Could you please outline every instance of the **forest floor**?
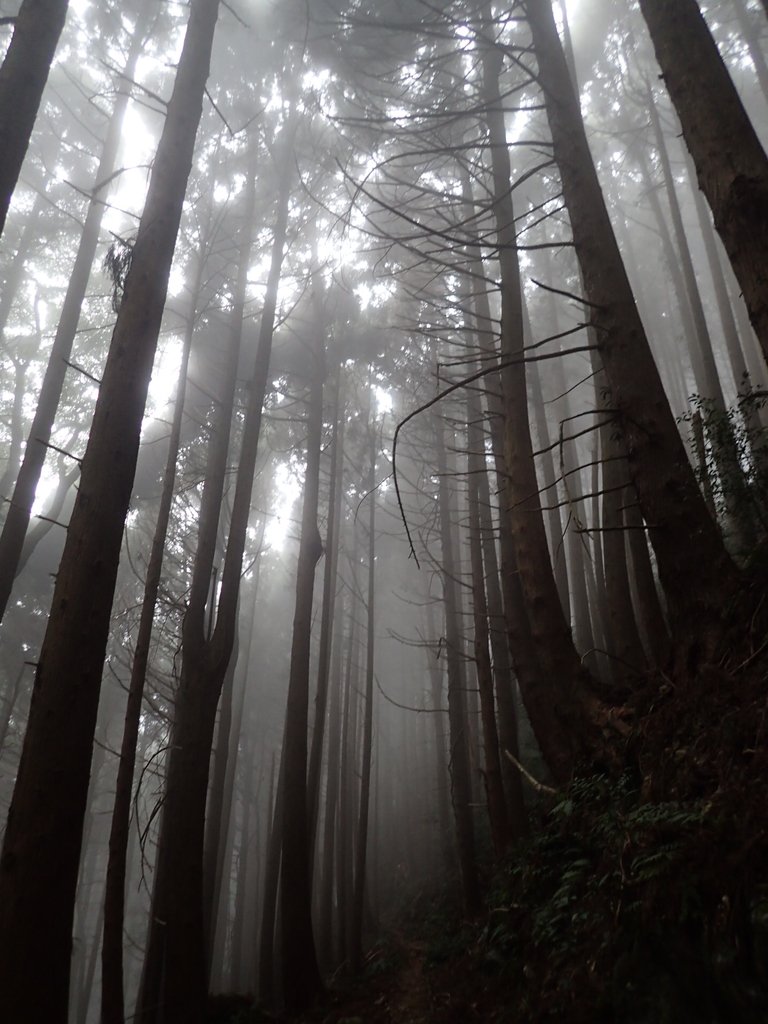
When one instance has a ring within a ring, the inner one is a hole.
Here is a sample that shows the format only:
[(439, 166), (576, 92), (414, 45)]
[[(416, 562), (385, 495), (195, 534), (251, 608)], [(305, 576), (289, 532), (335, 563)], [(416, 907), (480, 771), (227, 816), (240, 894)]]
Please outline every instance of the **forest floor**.
[(513, 1020), (503, 981), (492, 972), (484, 977), (478, 970), (474, 954), (466, 948), (480, 932), (481, 925), (464, 923), (459, 912), (451, 913), (451, 922), (446, 931), (447, 917), (445, 903), (439, 899), (439, 921), (399, 921), (370, 951), (361, 978), (348, 983), (337, 981), (329, 985), (325, 997), (315, 1009), (299, 1017), (274, 1016), (256, 1011), (241, 1011), (233, 1016), (214, 1013), (209, 1018), (210, 1024), (376, 1024), (503, 1024)]
[(505, 999), (497, 984), (483, 983), (469, 957), (460, 954), (443, 959), (437, 943), (426, 938), (418, 938), (399, 930), (390, 934), (387, 941), (373, 951), (363, 977), (353, 987), (330, 989), (326, 1004), (290, 1024), (433, 1024), (500, 1024), (513, 1019), (504, 1012)]

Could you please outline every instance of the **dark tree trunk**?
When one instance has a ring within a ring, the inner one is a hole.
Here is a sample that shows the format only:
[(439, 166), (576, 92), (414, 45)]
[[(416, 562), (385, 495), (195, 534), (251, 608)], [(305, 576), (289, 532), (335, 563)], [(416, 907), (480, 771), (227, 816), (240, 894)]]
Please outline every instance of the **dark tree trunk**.
[[(434, 759), (436, 816), (438, 828), (438, 845), (442, 865), (446, 875), (451, 873), (455, 865), (455, 855), (451, 841), (449, 775), (449, 763), (446, 736), (443, 696), (444, 690), (444, 675), (440, 661), (440, 652), (441, 640), (436, 627), (433, 602), (429, 601), (426, 606), (427, 624), (427, 644), (425, 650), (428, 661), (428, 670), (432, 711), (431, 715), (434, 733), (434, 743), (435, 755)], [(506, 632), (502, 625), (502, 637), (505, 648), (507, 644)]]
[[(255, 171), (252, 167), (232, 324), (232, 348), (222, 403), (217, 420), (201, 506), (195, 568), (183, 629), (182, 672), (177, 695), (160, 843), (152, 927), (157, 934), (151, 944), (153, 957), (159, 957), (163, 969), (152, 968), (152, 977), (160, 979), (161, 991), (158, 999), (150, 989), (142, 993), (142, 1024), (154, 1020), (157, 1006), (172, 1020), (192, 1024), (204, 1015), (207, 971), (203, 878), (204, 833), (210, 757), (218, 703), (235, 642), (240, 582), (263, 409), (271, 354), (277, 296), (286, 232), (290, 174), (283, 173), (256, 359), (248, 395), (238, 469), (214, 628), (206, 628), (207, 604), (217, 538), (221, 500), (226, 473), (232, 411), (254, 222)], [(292, 140), (292, 128), (286, 127), (283, 141), (285, 160)]]
[(751, 320), (765, 356), (768, 360), (768, 159), (745, 110), (731, 78), (695, 0), (640, 0), (640, 6), (648, 26), (662, 75), (681, 122), (684, 138), (694, 162), (700, 186), (712, 210), (715, 226), (722, 239), (745, 298)]
[(314, 855), (318, 815), (323, 746), (328, 695), (331, 647), (336, 597), (339, 546), (338, 537), (341, 513), (343, 474), (345, 407), (342, 366), (336, 368), (335, 404), (329, 496), (321, 624), (318, 657), (318, 676), (315, 700), (315, 711), (310, 753), (307, 785), (311, 860), (315, 860)]
[(218, 712), (218, 719), (206, 811), (203, 865), (203, 901), (207, 975), (210, 979), (213, 960), (216, 923), (222, 889), (221, 877), (229, 820), (225, 812), (225, 804), (231, 796), (226, 793), (227, 768), (231, 754), (232, 742), (236, 745), (238, 732), (233, 729), (233, 693), (239, 646), (239, 633), (236, 633), (233, 647), (222, 684)]
[(218, 0), (193, 0), (186, 36), (149, 185), (147, 200), (96, 406), (89, 443), (82, 464), (81, 482), (53, 595), (52, 608), (38, 666), (31, 710), (0, 865), (0, 987), (7, 1019), (30, 1019), (63, 1024), (67, 1013), (73, 907), (98, 699), (124, 524), (130, 498), (145, 404), (208, 71), (218, 10)]
[[(352, 929), (350, 939), (351, 969), (354, 974), (359, 973), (362, 965), (362, 941), (365, 900), (367, 855), (369, 839), (368, 833), (370, 800), (373, 728), (375, 614), (375, 557), (377, 429), (371, 412), (368, 428), (370, 436), (369, 458), (370, 466), (366, 489), (366, 499), (369, 503), (368, 538), (368, 576), (366, 622), (366, 663), (363, 728), (360, 774), (360, 794), (355, 855), (354, 885), (352, 913)], [(369, 392), (372, 408), (373, 402), (372, 388)]]
[(541, 509), (530, 432), (525, 368), (523, 309), (514, 214), (510, 190), (511, 172), (499, 83), (502, 66), (502, 52), (490, 46), (483, 53), (484, 115), (488, 128), (494, 189), (493, 206), (501, 281), (501, 373), (505, 420), (504, 457), (508, 476), (507, 503), (501, 514), (509, 518), (514, 541), (516, 562), (537, 657), (550, 689), (549, 706), (563, 725), (550, 733), (549, 754), (557, 763), (548, 761), (557, 778), (568, 778), (578, 760), (600, 757), (602, 741), (592, 721), (595, 699), (589, 694), (589, 678), (574, 647), (569, 624), (565, 619), (553, 573)]
[(54, 55), (66, 18), (68, 0), (23, 0), (15, 20), (12, 38), (0, 71), (0, 235), (3, 231), (12, 195), (18, 180)]
[(356, 756), (356, 738), (359, 672), (359, 648), (357, 610), (359, 601), (355, 569), (357, 562), (357, 544), (353, 538), (352, 553), (350, 560), (352, 570), (352, 594), (349, 619), (350, 624), (345, 663), (339, 774), (338, 825), (336, 836), (336, 857), (335, 861), (337, 902), (336, 929), (336, 959), (340, 962), (348, 959), (351, 912), (352, 877), (354, 854), (354, 835), (352, 825), (355, 815), (353, 779), (353, 767)]
[(464, 910), (469, 916), (479, 913), (481, 903), (475, 846), (469, 749), (469, 721), (467, 711), (465, 670), (462, 661), (459, 600), (456, 581), (457, 573), (452, 504), (449, 493), (447, 456), (442, 422), (436, 425), (437, 461), (439, 480), (439, 509), (442, 569), (446, 631), (446, 654), (448, 674), (448, 710), (450, 741), (450, 765), (451, 794), (461, 879)]
[[(67, 368), (96, 251), (102, 221), (105, 210), (104, 193), (115, 169), (124, 116), (130, 97), (130, 89), (118, 92), (94, 181), (93, 192), (68, 285), (20, 468), (13, 491), (0, 539), (0, 622), (5, 613), (19, 566), (25, 538), (65, 379)], [(139, 14), (123, 76), (128, 83), (133, 79), (144, 42), (144, 21), (149, 0), (145, 0), (145, 7)]]
[(337, 629), (333, 647), (333, 662), (329, 680), (330, 692), (328, 735), (328, 751), (323, 829), (322, 856), (320, 862), (320, 884), (318, 918), (318, 953), (321, 959), (321, 966), (329, 971), (337, 965), (334, 961), (333, 911), (337, 814), (339, 794), (342, 712), (342, 650), (343, 636), (341, 630)]
[(123, 973), (123, 938), (126, 870), (132, 790), (143, 693), (149, 657), (152, 631), (162, 572), (164, 548), (170, 517), (183, 417), (188, 365), (194, 331), (195, 315), (203, 259), (198, 264), (197, 279), (192, 288), (193, 299), (188, 314), (176, 394), (173, 420), (158, 512), (146, 574), (144, 592), (127, 698), (109, 841), (109, 853), (104, 900), (105, 905), (102, 956), (101, 1024), (123, 1024), (125, 1015)]
[(550, 0), (528, 0), (527, 8), (554, 147), (589, 306), (589, 312), (611, 388), (617, 426), (623, 436), (644, 519), (649, 524), (661, 578), (673, 617), (700, 635), (720, 619), (724, 595), (736, 593), (739, 578), (701, 496), (664, 393), (620, 255), (591, 156), (581, 116), (555, 26)]
[(275, 985), (276, 975), (274, 958), (281, 858), (282, 824), (284, 797), (284, 761), (281, 755), (276, 788), (272, 786), (273, 798), (268, 809), (269, 828), (266, 846), (264, 881), (261, 914), (257, 985), (260, 1002), (270, 1008), (276, 1004)]
[(500, 857), (508, 847), (511, 836), (506, 800), (503, 786), (489, 642), (489, 627), (479, 507), (479, 476), (485, 473), (485, 452), (480, 419), (479, 394), (469, 391), (467, 400), (468, 438), (468, 503), (469, 521), (468, 525), (472, 580), (472, 597), (474, 657), (480, 702), (484, 760), (483, 778), (492, 839), (496, 856)]
[[(325, 374), (325, 343), (322, 310), (312, 328), (317, 333), (312, 361), (307, 420), (307, 453), (296, 586), (296, 595), (283, 752), (285, 783), (281, 847), (282, 863), (280, 893), (283, 997), (289, 1013), (300, 1013), (312, 1006), (322, 989), (313, 936), (311, 914), (311, 867), (310, 863), (307, 794), (309, 684), (310, 650), (315, 569), (323, 550), (317, 523), (319, 478), (323, 415), (323, 381)], [(317, 295), (317, 305), (322, 304), (322, 297)]]

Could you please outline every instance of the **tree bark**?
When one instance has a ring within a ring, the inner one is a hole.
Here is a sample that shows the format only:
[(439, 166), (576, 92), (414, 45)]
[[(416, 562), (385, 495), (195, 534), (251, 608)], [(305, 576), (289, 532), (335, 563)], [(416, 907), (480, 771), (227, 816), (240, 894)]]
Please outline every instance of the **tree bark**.
[(66, 19), (68, 0), (23, 0), (14, 23), (13, 35), (0, 70), (0, 182), (0, 235), (4, 228), (11, 199), (19, 177), (56, 48)]
[(307, 785), (311, 860), (314, 861), (325, 723), (327, 707), (333, 626), (335, 610), (339, 547), (338, 537), (341, 513), (343, 470), (345, 411), (345, 399), (343, 387), (343, 369), (340, 364), (336, 368), (335, 404), (326, 542), (321, 624), (318, 657), (318, 676), (316, 689), (314, 722), (311, 742)]
[(768, 360), (768, 160), (707, 26), (696, 0), (639, 0), (649, 30), (662, 75), (681, 122), (684, 138), (695, 164), (699, 184), (712, 210), (715, 226), (722, 239), (745, 298), (751, 320), (764, 355)]
[(510, 844), (511, 832), (503, 783), (494, 697), (493, 677), (489, 644), (489, 625), (479, 506), (479, 478), (485, 471), (485, 452), (480, 420), (480, 405), (478, 393), (470, 391), (467, 397), (468, 445), (468, 526), (472, 579), (472, 598), (474, 659), (480, 702), (484, 760), (483, 778), (492, 839), (496, 856), (500, 858)]
[(330, 677), (330, 696), (328, 734), (328, 757), (327, 761), (322, 854), (320, 861), (320, 884), (318, 918), (318, 951), (323, 969), (330, 969), (335, 966), (333, 954), (334, 946), (333, 923), (334, 870), (340, 771), (342, 711), (342, 651), (343, 635), (341, 629), (337, 628), (333, 646), (333, 661)]
[(352, 930), (350, 938), (351, 968), (353, 974), (359, 974), (362, 964), (362, 940), (366, 885), (366, 872), (369, 837), (369, 818), (373, 731), (374, 668), (375, 640), (375, 559), (377, 430), (373, 414), (373, 391), (369, 389), (371, 410), (368, 427), (370, 436), (369, 455), (370, 463), (366, 492), (369, 509), (368, 532), (368, 576), (366, 622), (366, 666), (363, 729), (361, 755), (359, 812), (357, 825), (352, 916)]
[[(142, 995), (142, 1024), (154, 1020), (157, 1006), (171, 1019), (192, 1024), (204, 1014), (207, 971), (203, 878), (204, 833), (210, 758), (218, 703), (235, 642), (240, 582), (272, 343), (277, 297), (287, 228), (288, 200), (291, 179), (283, 162), (275, 232), (256, 357), (249, 393), (218, 603), (208, 594), (217, 540), (221, 499), (227, 466), (232, 409), (254, 225), (255, 167), (252, 166), (232, 319), (232, 347), (223, 397), (209, 459), (209, 469), (201, 502), (195, 567), (182, 634), (182, 673), (176, 700), (158, 863), (153, 930), (152, 955), (159, 958), (163, 968), (152, 973), (162, 983), (159, 999), (149, 990)], [(283, 157), (287, 163), (295, 118), (284, 128)], [(206, 629), (206, 610), (210, 613), (213, 629)]]
[(720, 620), (724, 595), (736, 593), (740, 577), (730, 559), (700, 493), (664, 393), (620, 255), (590, 153), (581, 116), (555, 26), (550, 0), (528, 0), (526, 5), (554, 147), (584, 283), (591, 323), (594, 327), (610, 386), (616, 426), (621, 431), (627, 448), (630, 469), (644, 517), (650, 528), (662, 582), (674, 619), (702, 636)]
[(456, 579), (456, 558), (452, 506), (448, 486), (448, 468), (443, 424), (436, 424), (437, 462), (439, 478), (439, 509), (442, 569), (446, 633), (446, 655), (448, 674), (448, 709), (450, 744), (450, 765), (451, 794), (461, 879), (464, 911), (471, 916), (479, 912), (481, 903), (476, 857), (474, 827), (472, 808), (469, 748), (469, 725), (466, 702), (466, 680), (462, 658), (459, 603)]
[(53, 595), (52, 608), (38, 666), (31, 710), (0, 863), (0, 987), (8, 1019), (32, 1019), (63, 1024), (67, 1012), (73, 908), (99, 690), (124, 524), (136, 465), (141, 425), (208, 72), (218, 9), (218, 0), (194, 0), (174, 86), (150, 181), (147, 200), (96, 406), (89, 443), (82, 464), (81, 482)]
[(594, 698), (589, 692), (589, 678), (574, 647), (569, 624), (565, 619), (554, 577), (542, 515), (530, 433), (524, 355), (523, 309), (514, 214), (510, 192), (511, 172), (499, 83), (502, 66), (502, 52), (490, 44), (483, 52), (484, 116), (488, 127), (494, 192), (493, 205), (501, 282), (501, 374), (505, 420), (504, 455), (507, 475), (507, 503), (501, 514), (508, 516), (514, 540), (516, 562), (538, 659), (550, 688), (550, 704), (564, 726), (557, 731), (562, 745), (558, 750), (550, 742), (550, 753), (559, 763), (548, 763), (558, 778), (568, 778), (578, 760), (601, 756), (593, 722)]
[(142, 701), (156, 607), (162, 573), (164, 549), (171, 513), (183, 417), (188, 367), (194, 330), (196, 306), (201, 281), (202, 257), (198, 265), (186, 327), (167, 457), (158, 512), (146, 574), (144, 592), (128, 690), (109, 841), (109, 852), (104, 900), (105, 908), (102, 954), (101, 1024), (123, 1024), (125, 1014), (123, 972), (123, 941), (125, 886), (131, 801)]
[[(312, 328), (317, 333), (310, 371), (311, 377), (307, 416), (307, 461), (305, 473), (299, 554), (296, 581), (296, 595), (283, 752), (285, 784), (282, 824), (282, 867), (280, 892), (283, 996), (288, 1013), (300, 1013), (312, 1006), (323, 988), (318, 967), (311, 921), (311, 866), (310, 862), (307, 795), (309, 672), (312, 613), (315, 570), (323, 549), (317, 523), (319, 478), (323, 415), (323, 381), (325, 374), (325, 342), (322, 310)], [(316, 301), (319, 307), (323, 300), (318, 294)], [(319, 275), (315, 287), (320, 288)]]
[[(16, 577), (33, 506), (65, 380), (67, 368), (98, 243), (101, 225), (106, 207), (104, 193), (115, 170), (124, 117), (130, 98), (130, 89), (118, 93), (104, 142), (86, 218), (64, 300), (23, 457), (0, 538), (0, 622), (4, 616)], [(123, 75), (128, 83), (133, 79), (145, 39), (143, 29), (149, 4), (154, 0), (147, 0), (139, 13)]]

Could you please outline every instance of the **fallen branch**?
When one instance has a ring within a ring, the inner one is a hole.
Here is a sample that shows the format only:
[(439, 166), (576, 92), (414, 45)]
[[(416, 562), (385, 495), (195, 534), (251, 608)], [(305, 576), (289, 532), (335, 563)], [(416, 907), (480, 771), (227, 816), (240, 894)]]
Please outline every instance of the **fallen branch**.
[(532, 786), (537, 792), (546, 793), (550, 795), (560, 795), (558, 790), (535, 779), (520, 762), (517, 758), (512, 755), (509, 751), (505, 749), (504, 753), (506, 757), (518, 770)]

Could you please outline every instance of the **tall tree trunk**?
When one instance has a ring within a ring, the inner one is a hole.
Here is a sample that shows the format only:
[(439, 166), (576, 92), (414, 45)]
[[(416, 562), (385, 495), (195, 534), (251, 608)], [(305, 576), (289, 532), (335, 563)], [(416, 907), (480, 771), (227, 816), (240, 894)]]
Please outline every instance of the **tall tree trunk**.
[(330, 677), (330, 697), (328, 731), (328, 754), (326, 776), (322, 855), (320, 862), (320, 883), (318, 917), (318, 953), (321, 958), (321, 965), (325, 970), (337, 966), (333, 961), (334, 938), (333, 933), (333, 915), (335, 847), (339, 795), (342, 713), (342, 654), (343, 636), (341, 628), (337, 628), (333, 646), (333, 661)]
[(206, 960), (207, 974), (210, 979), (213, 961), (216, 924), (220, 906), (224, 854), (228, 836), (229, 816), (225, 812), (225, 804), (232, 796), (226, 794), (227, 769), (233, 743), (236, 750), (238, 731), (233, 728), (233, 694), (239, 647), (239, 634), (238, 630), (222, 684), (218, 713), (218, 720), (215, 743), (212, 755), (212, 766), (206, 810), (203, 864), (203, 914), (206, 942)]
[[(454, 870), (455, 859), (450, 830), (449, 762), (444, 723), (443, 685), (444, 677), (440, 660), (441, 643), (436, 624), (433, 603), (429, 598), (426, 605), (427, 627), (427, 642), (425, 649), (430, 687), (431, 715), (434, 733), (434, 753), (435, 797), (431, 802), (436, 808), (438, 832), (438, 847), (443, 868), (447, 876)], [(502, 624), (502, 637), (504, 648), (507, 644), (506, 632)]]
[[(261, 1003), (270, 1008), (276, 1004), (275, 986), (276, 976), (274, 950), (277, 925), (282, 836), (282, 823), (284, 799), (284, 760), (281, 753), (276, 788), (274, 784), (274, 762), (273, 771), (272, 799), (267, 810), (269, 825), (266, 848), (258, 962), (258, 994)], [(284, 731), (282, 744), (284, 748)]]
[(0, 987), (8, 1019), (32, 1019), (63, 1024), (67, 1012), (73, 907), (98, 699), (123, 530), (136, 465), (141, 425), (208, 72), (218, 9), (218, 0), (193, 0), (175, 83), (150, 180), (147, 200), (96, 406), (89, 443), (82, 464), (81, 481), (54, 590), (52, 608), (38, 666), (31, 710), (0, 863)]
[(693, 332), (690, 340), (694, 344), (693, 361), (697, 374), (699, 394), (710, 403), (718, 422), (715, 427), (710, 423), (710, 437), (713, 456), (721, 481), (723, 496), (731, 528), (736, 537), (739, 547), (750, 551), (756, 539), (747, 513), (749, 500), (739, 454), (732, 432), (727, 427), (727, 410), (695, 271), (686, 235), (664, 136), (652, 91), (648, 89), (648, 106), (677, 242), (677, 253), (681, 267), (688, 301), (693, 318)]
[[(115, 170), (124, 117), (130, 98), (130, 90), (123, 90), (118, 93), (104, 142), (86, 218), (68, 285), (20, 468), (11, 497), (7, 515), (0, 538), (0, 622), (4, 616), (16, 576), (33, 505), (64, 384), (67, 368), (96, 251), (103, 215), (107, 208), (104, 195)], [(123, 75), (126, 82), (133, 80), (144, 43), (147, 13), (152, 0), (146, 0), (139, 13)]]
[(480, 405), (478, 392), (469, 391), (467, 398), (468, 445), (468, 525), (472, 580), (472, 606), (474, 633), (474, 661), (479, 692), (484, 758), (483, 780), (494, 851), (499, 858), (509, 845), (511, 833), (502, 777), (490, 650), (489, 626), (479, 507), (479, 478), (486, 472), (484, 441), (480, 424)]
[[(694, 170), (690, 161), (687, 160), (690, 179), (693, 184), (691, 188), (715, 295), (720, 322), (733, 377), (740, 395), (748, 393), (750, 382), (745, 350), (740, 339), (734, 311), (731, 303), (718, 247), (719, 243), (712, 224), (711, 214), (700, 191), (694, 182)], [(746, 427), (750, 438), (757, 438), (761, 430), (760, 417), (754, 408), (750, 403), (743, 411)]]
[[(280, 890), (283, 998), (288, 1012), (299, 1013), (309, 1008), (316, 1000), (322, 988), (315, 949), (311, 916), (311, 870), (309, 847), (307, 792), (309, 679), (312, 614), (315, 569), (323, 550), (317, 523), (319, 478), (323, 415), (323, 381), (325, 374), (324, 316), (321, 309), (312, 329), (317, 333), (312, 361), (307, 420), (307, 461), (305, 474), (290, 667), (284, 744), (282, 755), (285, 767), (285, 790), (282, 824), (282, 866)], [(318, 294), (315, 301), (320, 305), (324, 299)], [(319, 273), (314, 287), (320, 289)]]
[(23, 0), (14, 23), (13, 35), (0, 70), (0, 171), (0, 235), (4, 228), (10, 203), (23, 163), (56, 48), (66, 19), (68, 0)]
[(722, 239), (745, 298), (753, 327), (768, 361), (768, 159), (702, 15), (697, 0), (639, 0), (650, 33), (662, 75), (681, 122), (684, 138), (695, 164), (699, 184), (713, 212), (715, 226)]
[(314, 860), (314, 854), (319, 804), (320, 782), (328, 693), (332, 638), (336, 596), (339, 547), (338, 537), (341, 513), (343, 470), (345, 410), (342, 369), (341, 365), (337, 365), (335, 375), (335, 408), (333, 432), (326, 544), (321, 623), (318, 657), (318, 675), (315, 700), (315, 710), (307, 780), (311, 860)]
[[(482, 554), (485, 570), (490, 637), (498, 717), (498, 737), (501, 748), (518, 757), (518, 726), (514, 692), (515, 686), (500, 576), (490, 492), (490, 477), (487, 470), (479, 475), (478, 493)], [(496, 358), (495, 341), (492, 331), (492, 321), (483, 263), (477, 250), (471, 249), (467, 252), (469, 272), (475, 284), (472, 297), (467, 296), (467, 306), (471, 305), (477, 349), (486, 358)], [(501, 495), (506, 492), (506, 473), (498, 473), (503, 461), (503, 410), (500, 378), (493, 372), (486, 382), (484, 399), (480, 403), (480, 415), (487, 422), (496, 473)], [(508, 758), (502, 756), (501, 770), (508, 806), (510, 827), (513, 835), (523, 835), (527, 830), (527, 813), (525, 808), (519, 771)], [(568, 584), (564, 558), (555, 558), (555, 568), (561, 600), (567, 600)], [(475, 209), (471, 183), (467, 175), (462, 172), (462, 190), (467, 218), (471, 217)], [(507, 517), (499, 513), (500, 548), (502, 552), (511, 540)], [(509, 580), (514, 579), (519, 592), (519, 579), (516, 571), (506, 573)], [(526, 629), (530, 646), (529, 628), (526, 619), (516, 627)], [(505, 508), (505, 500), (502, 496), (499, 505)]]
[(469, 723), (466, 702), (466, 681), (461, 648), (460, 613), (456, 579), (456, 551), (452, 518), (454, 514), (448, 488), (448, 466), (443, 424), (436, 425), (437, 463), (439, 478), (439, 510), (442, 570), (446, 632), (446, 654), (448, 673), (448, 703), (449, 713), (451, 794), (461, 879), (464, 910), (469, 916), (479, 912), (481, 902), (476, 858), (474, 827), (472, 808), (469, 748)]
[(183, 418), (188, 366), (194, 332), (195, 316), (202, 271), (201, 255), (191, 293), (192, 298), (187, 318), (175, 400), (175, 406), (158, 512), (146, 573), (144, 591), (128, 691), (109, 842), (109, 853), (104, 900), (105, 905), (102, 959), (101, 1024), (123, 1024), (125, 1016), (123, 972), (123, 938), (126, 872), (131, 800), (144, 685), (147, 671), (155, 612), (162, 573), (164, 549), (170, 518)]
[[(143, 1022), (153, 1020), (154, 1007), (161, 1005), (164, 1012), (190, 1024), (202, 1018), (207, 979), (203, 882), (204, 829), (210, 758), (218, 703), (235, 642), (240, 582), (274, 328), (277, 294), (286, 235), (288, 198), (291, 178), (286, 169), (296, 121), (294, 116), (284, 128), (280, 190), (270, 266), (255, 363), (249, 389), (240, 454), (218, 603), (212, 595), (208, 609), (209, 584), (217, 541), (221, 497), (226, 473), (234, 389), (254, 226), (255, 166), (252, 170), (233, 314), (232, 358), (201, 505), (195, 569), (182, 634), (182, 672), (176, 702), (161, 835), (153, 928), (164, 933), (154, 941), (153, 954), (163, 962), (160, 999), (147, 990), (143, 995)], [(215, 622), (214, 629), (206, 628), (206, 611)]]
[(337, 903), (336, 926), (337, 958), (339, 962), (346, 960), (348, 955), (351, 913), (352, 876), (354, 852), (354, 838), (352, 824), (355, 814), (354, 803), (353, 770), (356, 754), (356, 734), (359, 670), (358, 657), (359, 653), (358, 624), (356, 616), (358, 603), (355, 569), (357, 562), (357, 545), (353, 535), (352, 555), (350, 561), (352, 573), (352, 591), (349, 619), (350, 623), (344, 675), (344, 689), (342, 713), (341, 748), (339, 772), (338, 823), (336, 842), (336, 883)]
[(251, 824), (261, 787), (254, 784), (254, 767), (255, 745), (246, 734), (244, 738), (244, 751), (242, 758), (241, 830), (237, 858), (237, 875), (235, 899), (235, 911), (232, 923), (231, 944), (231, 990), (235, 992), (254, 991), (249, 982), (252, 972), (246, 965), (246, 959), (254, 955), (254, 944), (248, 940), (253, 931), (247, 927), (254, 917), (250, 894), (252, 890), (252, 877), (255, 873), (253, 862), (254, 858), (253, 848), (256, 831)]
[(689, 341), (693, 348), (692, 359), (696, 374), (699, 393), (704, 398), (714, 401), (719, 409), (724, 410), (725, 406), (720, 379), (714, 357), (713, 348), (681, 213), (665, 139), (653, 94), (650, 88), (647, 93), (647, 106), (654, 135), (659, 162), (670, 211), (676, 246), (674, 261), (680, 267), (686, 295), (693, 320), (693, 328)]
[(595, 699), (589, 692), (589, 678), (574, 647), (569, 624), (565, 619), (552, 570), (538, 491), (529, 424), (525, 366), (523, 310), (514, 213), (510, 192), (511, 174), (499, 80), (502, 67), (502, 51), (491, 44), (483, 50), (484, 117), (488, 127), (494, 192), (493, 205), (501, 282), (501, 372), (505, 419), (504, 455), (508, 477), (508, 504), (501, 512), (509, 518), (514, 539), (516, 561), (537, 656), (551, 689), (550, 705), (564, 727), (558, 731), (563, 748), (551, 751), (558, 763), (549, 765), (560, 779), (568, 776), (579, 759), (600, 756), (602, 743), (592, 721)]
[(673, 617), (700, 635), (720, 621), (723, 595), (737, 592), (739, 577), (701, 496), (664, 393), (620, 255), (587, 142), (584, 126), (555, 26), (550, 0), (528, 0), (526, 5), (553, 142), (591, 316), (611, 390), (617, 426), (623, 436), (630, 459), (629, 463), (644, 518), (651, 530), (660, 575)]
[(354, 974), (358, 974), (362, 965), (362, 940), (366, 885), (366, 872), (369, 837), (369, 818), (373, 731), (374, 668), (375, 640), (375, 568), (376, 480), (377, 431), (373, 413), (373, 392), (369, 386), (370, 412), (368, 428), (370, 437), (369, 454), (370, 463), (366, 491), (366, 499), (369, 503), (368, 538), (368, 575), (366, 621), (366, 664), (363, 729), (360, 771), (360, 794), (355, 857), (354, 884), (352, 914), (352, 930), (350, 938), (351, 969)]

